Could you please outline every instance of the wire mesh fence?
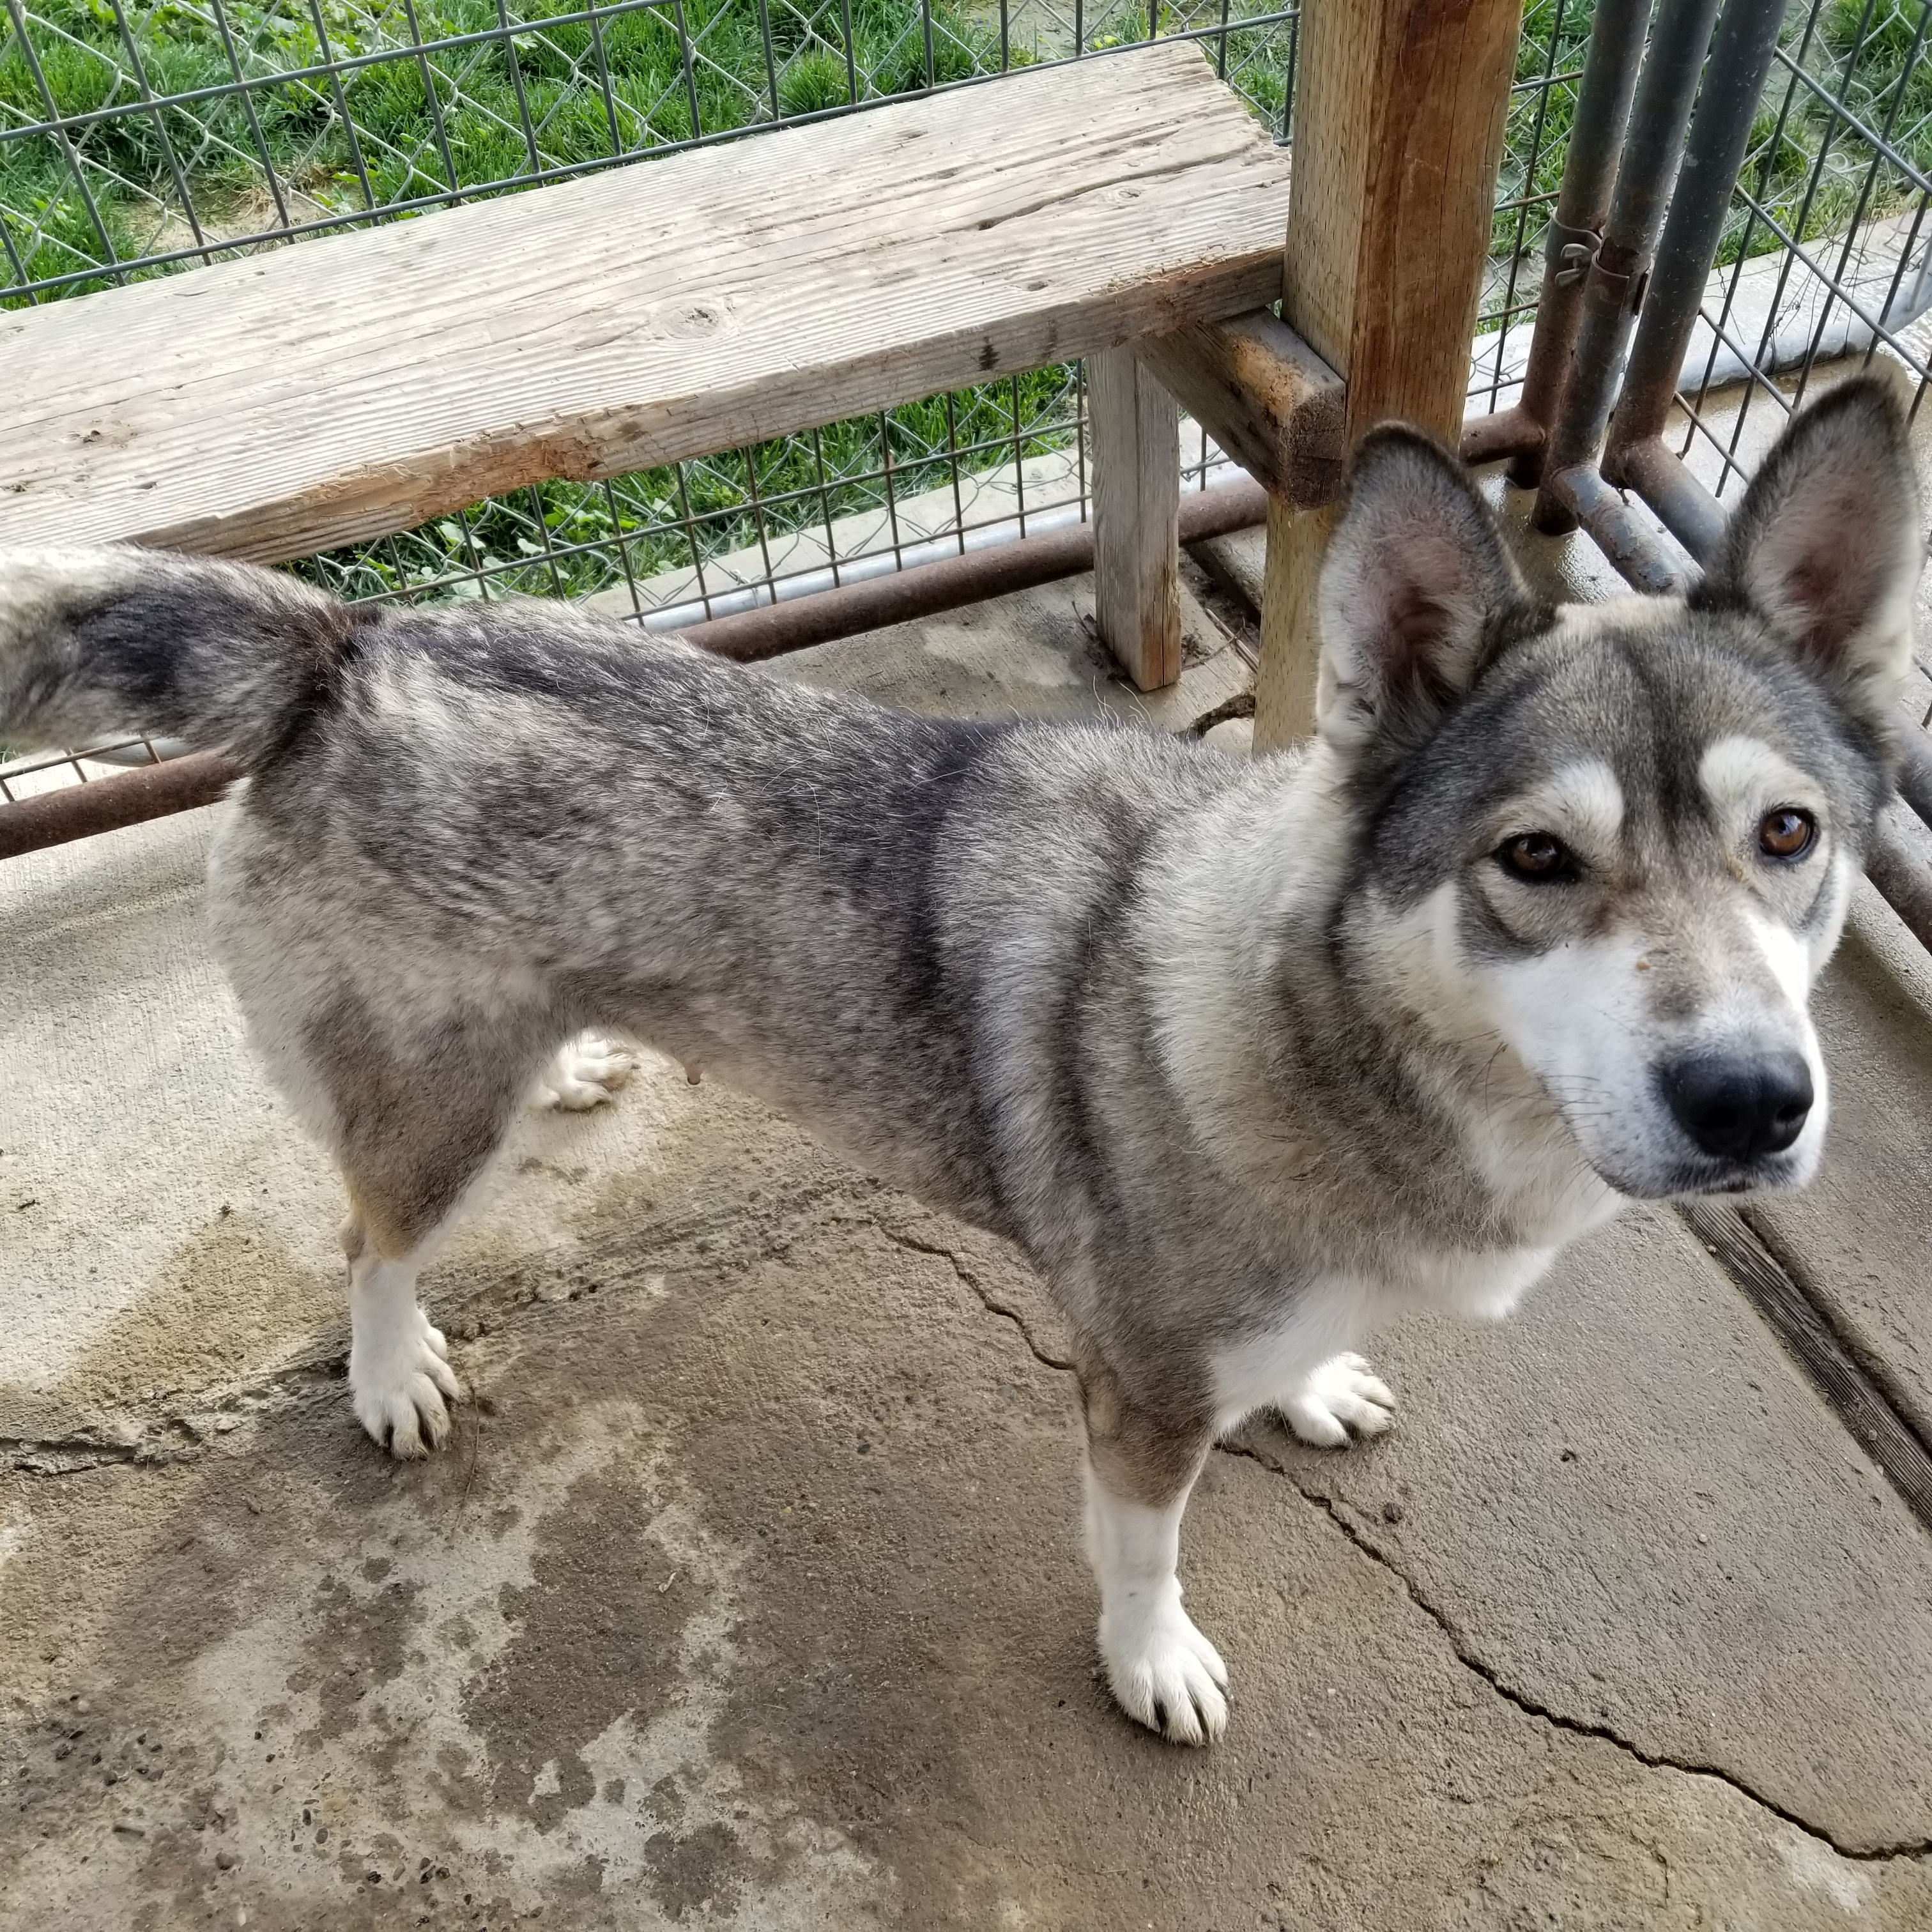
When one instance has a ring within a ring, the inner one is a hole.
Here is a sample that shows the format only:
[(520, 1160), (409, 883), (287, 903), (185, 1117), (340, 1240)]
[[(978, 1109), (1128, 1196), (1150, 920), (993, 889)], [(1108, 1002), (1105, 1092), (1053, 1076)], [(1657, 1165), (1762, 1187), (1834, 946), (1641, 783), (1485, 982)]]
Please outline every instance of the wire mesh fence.
[[(1277, 139), (1291, 134), (1298, 10), (1268, 0), (7, 0), (0, 27), (0, 307), (32, 304), (534, 184), (936, 88), (992, 84), (1016, 68), (1104, 55), (1155, 37), (1190, 38)], [(376, 598), (606, 594), (610, 608), (661, 627), (1082, 518), (1088, 505), (1082, 370), (1066, 364), (742, 450), (589, 485), (554, 481), (297, 568), (346, 596)], [(1789, 16), (1680, 406), (1684, 446), (1714, 488), (1727, 488), (1824, 358), (1882, 346), (1925, 382), (1932, 270), (1932, 74), (1926, 0), (1807, 0)], [(1472, 360), (1471, 410), (1500, 406), (1526, 351), (1594, 0), (1528, 0), (1508, 124), (1490, 267)], [(1191, 485), (1214, 480), (1219, 454), (1198, 434), (1187, 450)]]
[(1679, 448), (1722, 496), (1748, 474), (1750, 460), (1804, 397), (1819, 364), (1885, 352), (1901, 362), (1916, 381), (1915, 415), (1932, 371), (1932, 10), (1921, 0), (1816, 0), (1787, 17), (1689, 359), (1681, 394)]
[[(1922, 0), (1796, 0), (1789, 10), (1680, 385), (1672, 436), (1678, 453), (1720, 497), (1733, 497), (1756, 458), (1804, 396), (1819, 366), (1883, 353), (1904, 365), (1922, 397), (1932, 362), (1932, 11)], [(1526, 30), (1471, 386), (1472, 411), (1484, 413), (1512, 402), (1526, 357), (1542, 272), (1542, 253), (1594, 10), (1591, 0), (1552, 0), (1542, 31)]]
[[(1284, 136), (1294, 63), (1296, 10), (1252, 0), (620, 0), (605, 6), (528, 0), (233, 0), (134, 8), (116, 0), (9, 0), (0, 56), (0, 307), (44, 302), (270, 246), (795, 123), (1163, 38), (1190, 38), (1261, 120)], [(1084, 514), (1085, 472), (1080, 370), (1066, 364), (721, 456), (589, 486), (553, 482), (302, 568), (345, 596), (377, 598), (616, 592), (616, 608), (685, 622), (767, 595), (923, 556), (946, 535), (956, 550)]]

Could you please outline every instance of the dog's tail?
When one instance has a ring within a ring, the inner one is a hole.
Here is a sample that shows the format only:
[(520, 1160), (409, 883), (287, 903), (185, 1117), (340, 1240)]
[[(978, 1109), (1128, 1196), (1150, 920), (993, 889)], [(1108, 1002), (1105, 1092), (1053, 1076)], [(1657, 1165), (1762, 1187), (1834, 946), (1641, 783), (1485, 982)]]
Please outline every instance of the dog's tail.
[(350, 608), (284, 574), (254, 566), (113, 546), (98, 548), (0, 550), (0, 739), (34, 746), (76, 747), (126, 731), (182, 740), (197, 747), (228, 749), (247, 766), (281, 740), (293, 718), (322, 698), (359, 622)]

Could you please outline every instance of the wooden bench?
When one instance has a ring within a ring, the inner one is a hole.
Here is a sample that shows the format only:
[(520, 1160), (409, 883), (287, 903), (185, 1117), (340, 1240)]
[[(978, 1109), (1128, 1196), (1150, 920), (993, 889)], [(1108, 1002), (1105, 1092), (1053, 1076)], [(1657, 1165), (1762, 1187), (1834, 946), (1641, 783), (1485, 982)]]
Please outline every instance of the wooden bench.
[[(129, 540), (274, 562), (398, 532), (490, 495), (553, 476), (586, 481), (712, 453), (1259, 307), (1279, 296), (1289, 164), (1191, 44), (1172, 42), (878, 109), (0, 316), (9, 403), (0, 430), (0, 542)], [(1114, 406), (1103, 365), (1094, 428), (1103, 466), (1130, 476), (1142, 460), (1138, 424)], [(1116, 509), (1114, 522), (1161, 527), (1160, 502)]]

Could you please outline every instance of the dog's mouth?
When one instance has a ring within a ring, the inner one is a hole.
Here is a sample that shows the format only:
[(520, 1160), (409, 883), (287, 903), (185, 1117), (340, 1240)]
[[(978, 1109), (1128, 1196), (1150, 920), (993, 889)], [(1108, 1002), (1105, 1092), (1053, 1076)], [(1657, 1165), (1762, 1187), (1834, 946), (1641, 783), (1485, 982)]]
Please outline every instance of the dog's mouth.
[(1667, 1192), (1672, 1196), (1738, 1195), (1788, 1190), (1802, 1186), (1808, 1178), (1807, 1163), (1792, 1154), (1778, 1155), (1764, 1160), (1722, 1168), (1714, 1172), (1688, 1169)]
[(1790, 1191), (1802, 1186), (1809, 1179), (1814, 1160), (1796, 1147), (1750, 1160), (1720, 1160), (1694, 1154), (1668, 1158), (1655, 1166), (1634, 1169), (1621, 1162), (1592, 1162), (1600, 1179), (1628, 1199), (1664, 1199), (1692, 1196), (1741, 1195)]

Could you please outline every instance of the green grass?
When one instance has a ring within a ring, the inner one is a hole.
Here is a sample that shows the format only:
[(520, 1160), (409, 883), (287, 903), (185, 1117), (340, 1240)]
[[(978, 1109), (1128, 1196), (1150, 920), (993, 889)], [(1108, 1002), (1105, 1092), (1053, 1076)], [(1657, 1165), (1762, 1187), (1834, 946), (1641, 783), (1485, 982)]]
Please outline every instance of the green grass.
[[(0, 128), (116, 109), (73, 136), (88, 195), (57, 137), (39, 135), (0, 143), (0, 195), (16, 284), (193, 244), (175, 185), (178, 172), (218, 237), (276, 227), (275, 186), (310, 220), (464, 191), (497, 192), (515, 177), (580, 166), (693, 138), (693, 100), (704, 134), (846, 104), (849, 91), (842, 9), (812, 10), (787, 0), (685, 0), (682, 16), (694, 55), (688, 86), (676, 15), (658, 6), (570, 22), (563, 0), (518, 0), (515, 38), (422, 55), (400, 2), (230, 0), (221, 14), (186, 4), (130, 8), (131, 50), (110, 8), (96, 0), (34, 0), (32, 61), (14, 34), (0, 51)], [(998, 64), (998, 35), (946, 0), (935, 8), (930, 51), (915, 8), (900, 0), (856, 0), (851, 8), (852, 90), (862, 100), (960, 79)], [(430, 43), (498, 28), (496, 0), (422, 0), (413, 8), (416, 32)], [(154, 97), (184, 94), (365, 55), (378, 58), (332, 82), (323, 75), (151, 110), (142, 104), (139, 74)]]
[(1046, 454), (1067, 445), (1078, 420), (1075, 372), (1064, 365), (829, 426), (815, 434), (779, 439), (751, 450), (620, 477), (608, 486), (551, 481), (424, 526), (394, 541), (332, 554), (301, 566), (302, 573), (344, 595), (481, 595), (476, 572), (488, 573), (490, 591), (575, 596), (622, 584), (626, 566), (637, 579), (692, 564), (692, 541), (678, 520), (688, 505), (705, 559), (884, 504), (886, 452), (890, 452), (892, 494), (898, 501), (944, 486), (952, 478), (948, 416), (958, 447), (1006, 439), (1004, 448), (960, 459), (963, 471)]
[[(1872, 146), (1838, 122), (1826, 104), (1802, 88), (1792, 94), (1787, 111), (1784, 78), (1774, 69), (1768, 104), (1756, 119), (1742, 179), (1781, 225), (1802, 242), (1844, 233), (1855, 217), (1868, 220), (1899, 212), (1918, 198), (1909, 176), (1887, 160), (1874, 170)], [(1826, 0), (1808, 45), (1802, 20), (1787, 22), (1781, 44), (1864, 124), (1887, 134), (1892, 145), (1920, 172), (1932, 172), (1932, 26), (1926, 22), (1926, 0), (1874, 0), (1868, 12), (1864, 0)], [(1766, 225), (1735, 211), (1720, 251), (1720, 262), (1776, 251), (1784, 245)]]
[[(1871, 175), (1872, 146), (1840, 125), (1815, 94), (1799, 87), (1786, 104), (1789, 77), (1774, 67), (1740, 178), (1786, 230), (1804, 242), (1843, 233), (1855, 215), (1867, 220), (1905, 209), (1917, 199), (1910, 176), (1887, 162)], [(1835, 94), (1843, 88), (1848, 106), (1870, 128), (1890, 127), (1892, 142), (1921, 172), (1932, 172), (1932, 29), (1918, 39), (1928, 0), (1874, 0), (1868, 17), (1866, 0), (1824, 0), (1808, 39), (1804, 13), (1790, 16), (1780, 35), (1783, 49)], [(1497, 259), (1538, 248), (1550, 201), (1520, 211), (1506, 205), (1526, 196), (1553, 197), (1559, 183), (1578, 92), (1574, 79), (1544, 88), (1520, 86), (1511, 100), (1491, 249)], [(1580, 72), (1583, 63), (1596, 0), (1528, 0), (1516, 70), (1519, 84)], [(1720, 263), (1778, 252), (1784, 244), (1763, 222), (1735, 208), (1718, 254)], [(1516, 301), (1533, 298), (1538, 278), (1519, 277)], [(1492, 317), (1500, 304), (1501, 281), (1485, 308)]]

